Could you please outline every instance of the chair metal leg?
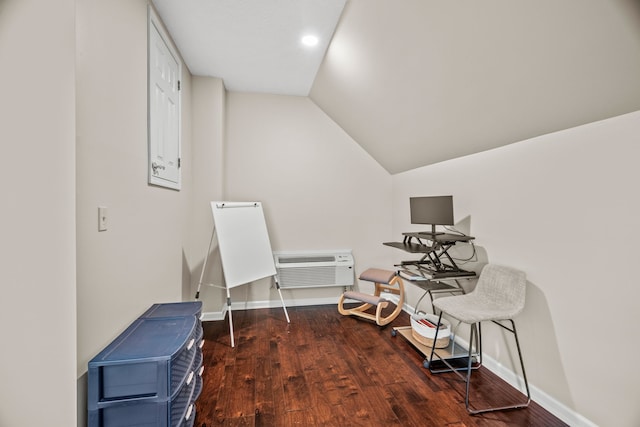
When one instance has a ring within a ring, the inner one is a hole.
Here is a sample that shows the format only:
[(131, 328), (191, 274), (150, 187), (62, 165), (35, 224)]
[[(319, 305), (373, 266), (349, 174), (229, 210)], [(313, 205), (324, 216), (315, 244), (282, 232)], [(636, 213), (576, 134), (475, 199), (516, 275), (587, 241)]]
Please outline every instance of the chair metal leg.
[[(450, 370), (446, 370), (442, 371), (441, 370), (435, 371), (432, 368), (433, 364), (434, 356), (437, 356), (435, 349), (438, 336), (438, 334), (441, 322), (443, 313), (441, 312), (440, 312), (436, 326), (436, 330), (434, 335), (433, 344), (431, 348), (431, 351), (429, 359), (429, 369), (431, 373), (447, 372)], [(439, 356), (437, 357), (441, 360), (442, 360)]]
[(513, 333), (515, 340), (519, 359), (525, 384), (527, 398), (526, 402), (517, 404), (497, 407), (492, 407), (480, 409), (472, 409), (469, 401), (471, 376), (471, 351), (473, 341), (475, 336), (477, 346), (478, 346), (480, 357), (481, 359), (481, 349), (482, 343), (480, 322), (478, 325), (478, 329), (476, 332), (473, 324), (471, 330), (469, 357), (470, 356), (467, 373), (466, 388), (465, 402), (467, 410), (472, 415), (495, 411), (524, 408), (528, 406), (531, 400), (530, 393), (518, 337), (514, 322), (512, 319), (508, 319), (511, 323), (511, 328), (508, 327), (498, 322), (494, 321), (494, 323)]
[[(479, 332), (480, 324), (470, 324), (470, 332), (469, 347), (467, 369), (466, 383), (465, 385), (466, 389), (465, 396), (465, 404), (468, 411), (470, 407), (469, 405), (470, 385), (471, 382), (472, 350), (474, 346), (474, 338), (475, 336), (476, 347), (481, 349), (481, 334), (481, 330)], [(481, 354), (479, 357), (481, 358)], [(475, 326), (478, 325), (478, 327)]]

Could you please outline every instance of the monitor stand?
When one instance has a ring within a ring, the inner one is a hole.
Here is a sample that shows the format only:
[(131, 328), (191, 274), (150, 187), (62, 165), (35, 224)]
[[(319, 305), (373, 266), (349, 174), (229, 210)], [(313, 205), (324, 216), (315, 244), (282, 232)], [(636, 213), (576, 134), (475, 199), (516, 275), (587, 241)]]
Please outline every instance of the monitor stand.
[(436, 231), (436, 225), (432, 224), (431, 227), (431, 231), (428, 231), (420, 232), (417, 234), (424, 235), (433, 235), (433, 236), (445, 234), (446, 233), (442, 232)]

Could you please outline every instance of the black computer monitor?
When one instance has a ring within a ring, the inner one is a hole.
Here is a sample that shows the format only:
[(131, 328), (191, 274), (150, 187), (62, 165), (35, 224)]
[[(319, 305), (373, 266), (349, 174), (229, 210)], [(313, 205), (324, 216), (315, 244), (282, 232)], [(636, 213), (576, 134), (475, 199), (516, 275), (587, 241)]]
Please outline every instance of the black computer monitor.
[(410, 197), (410, 215), (412, 224), (420, 224), (431, 225), (431, 234), (443, 234), (436, 232), (436, 225), (454, 225), (453, 205), (452, 196), (427, 196), (423, 197)]

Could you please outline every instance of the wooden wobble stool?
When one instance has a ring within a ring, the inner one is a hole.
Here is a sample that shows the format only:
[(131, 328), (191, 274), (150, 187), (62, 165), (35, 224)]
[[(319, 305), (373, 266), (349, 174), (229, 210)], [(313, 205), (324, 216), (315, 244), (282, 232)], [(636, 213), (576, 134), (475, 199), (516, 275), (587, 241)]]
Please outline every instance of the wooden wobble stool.
[[(386, 325), (392, 321), (399, 315), (402, 310), (404, 302), (404, 288), (402, 279), (395, 272), (381, 269), (371, 268), (364, 271), (358, 279), (375, 283), (374, 295), (353, 291), (348, 291), (343, 293), (338, 302), (338, 310), (341, 315), (353, 315), (374, 321), (380, 326)], [(386, 298), (384, 294), (390, 294), (399, 295), (399, 299), (394, 310), (386, 316), (383, 316), (383, 311), (392, 301)], [(363, 302), (363, 304), (350, 309), (344, 307), (344, 302), (346, 298)], [(376, 307), (375, 314), (366, 312), (372, 307)]]

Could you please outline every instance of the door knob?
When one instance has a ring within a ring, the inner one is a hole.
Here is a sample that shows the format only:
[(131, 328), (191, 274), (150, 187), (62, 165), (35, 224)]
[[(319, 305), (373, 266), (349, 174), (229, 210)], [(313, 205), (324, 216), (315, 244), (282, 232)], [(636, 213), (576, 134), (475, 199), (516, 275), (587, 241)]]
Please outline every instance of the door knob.
[(164, 170), (166, 166), (162, 165), (161, 165), (154, 161), (151, 165), (152, 169), (154, 175), (157, 175), (159, 169)]

